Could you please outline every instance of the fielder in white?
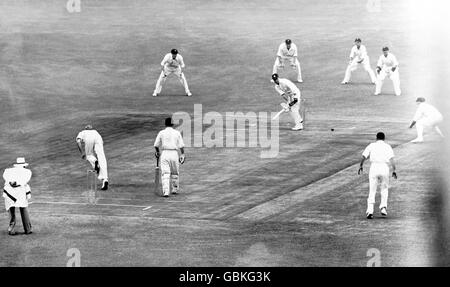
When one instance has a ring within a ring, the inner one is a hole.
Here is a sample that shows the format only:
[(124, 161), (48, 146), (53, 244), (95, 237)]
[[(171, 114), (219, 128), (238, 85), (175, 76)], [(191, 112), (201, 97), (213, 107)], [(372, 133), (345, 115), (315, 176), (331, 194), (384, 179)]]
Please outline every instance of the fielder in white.
[(303, 130), (303, 123), (305, 116), (304, 100), (301, 99), (301, 95), (300, 91), (296, 85), (289, 80), (284, 78), (279, 78), (278, 74), (272, 74), (272, 79), (275, 84), (275, 89), (287, 103), (283, 106), (286, 112), (290, 112), (291, 115), (294, 120), (295, 125), (291, 130)]
[(389, 163), (392, 167), (392, 176), (397, 179), (396, 169), (394, 159), (394, 153), (392, 147), (388, 144), (384, 142), (385, 138), (385, 133), (379, 132), (376, 136), (376, 142), (369, 144), (363, 152), (359, 170), (358, 171), (358, 175), (363, 173), (363, 165), (366, 159), (370, 158), (371, 164), (369, 174), (369, 181), (370, 189), (367, 201), (367, 206), (366, 215), (368, 219), (372, 219), (374, 210), (375, 198), (377, 187), (380, 186), (381, 200), (379, 208), (382, 216), (387, 216), (388, 189), (390, 172), (389, 167)]
[(441, 113), (433, 106), (425, 102), (425, 98), (419, 97), (416, 101), (418, 107), (412, 122), (409, 128), (416, 126), (417, 134), (417, 138), (411, 141), (415, 143), (424, 141), (423, 136), (424, 128), (425, 126), (429, 127), (433, 127), (436, 132), (444, 139), (444, 136), (437, 125), (443, 122), (443, 117)]
[(177, 49), (172, 49), (170, 53), (166, 54), (161, 63), (162, 70), (153, 93), (155, 97), (159, 95), (162, 89), (162, 85), (170, 74), (175, 73), (181, 83), (184, 87), (187, 96), (193, 96), (189, 89), (187, 81), (182, 70), (186, 67), (182, 56), (179, 54)]
[(400, 83), (399, 70), (398, 68), (399, 64), (396, 58), (393, 54), (389, 52), (389, 47), (383, 47), (382, 49), (383, 53), (380, 57), (377, 63), (377, 75), (378, 73), (376, 84), (375, 95), (380, 95), (381, 91), (385, 78), (388, 77), (392, 80), (394, 88), (395, 95), (400, 96), (401, 94)]
[(30, 181), (32, 174), (31, 170), (27, 169), (28, 164), (23, 157), (18, 157), (13, 167), (5, 169), (3, 176), (4, 181), (3, 196), (5, 200), (5, 207), (10, 215), (10, 221), (8, 229), (8, 235), (15, 235), (16, 233), (14, 229), (16, 224), (15, 208), (18, 207), (20, 211), (23, 227), (25, 231), (25, 234), (32, 234), (32, 229), (27, 208), (28, 206), (28, 201), (31, 197), (31, 190), (28, 182)]
[(370, 65), (370, 59), (367, 53), (366, 47), (361, 44), (361, 38), (355, 39), (355, 44), (352, 48), (349, 56), (350, 60), (346, 70), (344, 79), (341, 84), (348, 84), (351, 78), (352, 72), (356, 70), (359, 64), (362, 64), (365, 70), (369, 75), (372, 83), (375, 84), (376, 82), (376, 78), (375, 74)]
[(172, 118), (167, 118), (165, 121), (166, 128), (158, 133), (154, 143), (155, 151), (156, 149), (155, 156), (160, 159), (161, 179), (163, 196), (168, 198), (172, 186), (172, 194), (177, 194), (179, 191), (179, 165), (184, 163), (185, 159), (184, 148), (184, 143), (180, 132), (174, 129), (173, 128)]
[(104, 152), (103, 144), (103, 140), (101, 136), (91, 125), (87, 125), (84, 130), (79, 133), (76, 138), (77, 145), (80, 152), (82, 158), (89, 162), (93, 169), (97, 172), (99, 180), (102, 180), (102, 185), (101, 190), (108, 190), (108, 182), (107, 163), (106, 158)]
[(298, 60), (298, 52), (297, 47), (290, 39), (286, 39), (285, 42), (281, 43), (278, 49), (277, 56), (273, 68), (272, 74), (277, 74), (279, 69), (285, 68), (284, 67), (285, 62), (289, 62), (290, 66), (297, 71), (298, 74), (297, 81), (301, 83), (303, 82), (302, 77), (300, 64)]

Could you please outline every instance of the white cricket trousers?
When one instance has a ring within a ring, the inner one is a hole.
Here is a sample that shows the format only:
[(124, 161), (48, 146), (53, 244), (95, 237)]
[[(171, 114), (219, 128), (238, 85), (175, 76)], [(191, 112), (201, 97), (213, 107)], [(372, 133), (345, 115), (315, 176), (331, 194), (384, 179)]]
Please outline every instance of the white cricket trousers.
[(164, 67), (163, 72), (162, 70), (156, 85), (154, 93), (158, 94), (161, 92), (163, 84), (164, 84), (168, 76), (173, 73), (177, 76), (180, 82), (183, 86), (187, 95), (188, 94), (190, 93), (187, 81), (180, 67), (176, 68)]
[(294, 121), (295, 125), (300, 125), (303, 120), (303, 119), (300, 114), (300, 110), (301, 100), (300, 98), (297, 103), (290, 108), (290, 114)]
[(376, 87), (375, 94), (377, 95), (381, 93), (381, 91), (385, 78), (387, 77), (392, 80), (394, 88), (395, 95), (399, 96), (401, 95), (400, 82), (399, 73), (399, 69), (397, 68), (393, 73), (391, 70), (385, 71), (387, 70), (382, 69), (378, 75), (376, 83)]
[(298, 60), (291, 57), (287, 58), (282, 58), (282, 62), (280, 62), (278, 57), (277, 57), (274, 64), (273, 69), (273, 74), (278, 73), (278, 70), (282, 68), (284, 63), (287, 62), (296, 70), (298, 75), (297, 78), (298, 81), (302, 81), (302, 76), (300, 63)]
[(103, 147), (103, 143), (91, 143), (85, 142), (85, 147), (86, 159), (91, 165), (94, 170), (95, 166), (95, 162), (98, 160), (99, 168), (100, 168), (98, 178), (100, 180), (108, 180), (107, 163)]
[(388, 195), (389, 175), (390, 169), (389, 171), (389, 166), (385, 163), (371, 163), (369, 174), (369, 195), (367, 201), (367, 213), (373, 214), (376, 194), (378, 186), (380, 187), (381, 199), (380, 205), (379, 207), (380, 209), (384, 207), (387, 208)]
[(169, 195), (172, 186), (172, 193), (177, 193), (179, 190), (179, 155), (177, 150), (163, 150), (161, 154), (160, 162), (161, 174), (161, 178), (163, 195)]
[[(357, 58), (355, 58), (348, 64), (343, 82), (348, 82), (350, 81), (352, 72), (356, 70), (357, 69), (359, 64)], [(370, 60), (368, 56), (361, 64), (363, 65), (364, 69), (369, 75), (372, 83), (376, 83), (376, 78), (375, 74), (370, 65)]]
[(433, 117), (427, 117), (419, 119), (416, 123), (417, 137), (418, 138), (422, 140), (423, 140), (423, 137), (424, 127), (433, 127), (440, 136), (443, 137), (443, 135), (438, 126), (438, 124), (442, 122), (443, 120), (442, 116), (435, 116)]

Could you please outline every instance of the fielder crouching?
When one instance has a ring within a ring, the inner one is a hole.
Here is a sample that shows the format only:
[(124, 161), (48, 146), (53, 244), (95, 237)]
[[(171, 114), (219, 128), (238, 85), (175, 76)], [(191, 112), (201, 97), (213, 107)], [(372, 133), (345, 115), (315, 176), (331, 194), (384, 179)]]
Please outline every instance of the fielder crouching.
[(21, 218), (25, 234), (32, 234), (32, 228), (27, 209), (28, 205), (28, 201), (31, 197), (31, 190), (28, 184), (33, 173), (25, 167), (28, 165), (23, 157), (19, 157), (13, 167), (5, 169), (3, 176), (5, 183), (4, 182), (3, 196), (5, 199), (5, 207), (10, 215), (10, 221), (8, 229), (8, 235), (15, 235), (16, 233), (14, 229), (16, 224), (15, 209), (17, 206), (20, 210)]
[(174, 129), (173, 128), (172, 118), (166, 118), (165, 123), (166, 128), (158, 133), (154, 145), (156, 151), (155, 156), (160, 159), (161, 177), (163, 196), (168, 197), (172, 185), (172, 194), (175, 194), (179, 192), (179, 163), (183, 164), (185, 160), (184, 149), (184, 143), (180, 132)]

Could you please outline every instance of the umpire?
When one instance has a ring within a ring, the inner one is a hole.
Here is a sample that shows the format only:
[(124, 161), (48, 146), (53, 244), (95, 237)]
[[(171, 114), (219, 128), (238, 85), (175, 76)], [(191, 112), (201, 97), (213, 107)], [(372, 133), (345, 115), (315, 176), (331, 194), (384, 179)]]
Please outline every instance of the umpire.
[(17, 206), (20, 210), (21, 217), (25, 234), (32, 234), (32, 228), (27, 209), (28, 205), (28, 201), (31, 197), (31, 190), (28, 184), (32, 176), (32, 172), (26, 168), (28, 165), (23, 157), (18, 157), (13, 167), (5, 169), (3, 176), (5, 183), (4, 182), (3, 196), (5, 199), (5, 207), (10, 215), (10, 221), (8, 231), (8, 235), (15, 235), (16, 233), (14, 229), (16, 222), (15, 209)]

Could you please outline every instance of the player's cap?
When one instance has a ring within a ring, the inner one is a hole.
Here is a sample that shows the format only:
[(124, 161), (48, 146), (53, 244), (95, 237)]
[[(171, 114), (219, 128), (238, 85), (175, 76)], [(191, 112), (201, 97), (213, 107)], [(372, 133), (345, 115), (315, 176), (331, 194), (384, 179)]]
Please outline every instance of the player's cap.
[(87, 130), (89, 130), (93, 129), (92, 125), (88, 124), (89, 125), (86, 125), (84, 129)]
[(274, 81), (278, 79), (279, 77), (277, 73), (273, 73), (275, 74), (272, 74), (272, 80), (274, 80)]
[(421, 97), (418, 97), (416, 100), (416, 102), (425, 102), (425, 98)]
[(355, 41), (356, 42), (360, 42), (361, 43), (362, 42), (360, 38), (356, 38)]
[(178, 54), (178, 50), (176, 49), (172, 49), (171, 52), (171, 54)]
[(386, 46), (382, 48), (382, 51), (389, 51), (389, 48)]
[(382, 132), (378, 132), (376, 135), (376, 139), (379, 140), (385, 140), (385, 134)]
[(172, 119), (173, 118), (169, 117), (165, 119), (165, 126), (168, 127), (172, 127), (174, 125), (172, 121)]
[(285, 42), (287, 44), (291, 44), (292, 43), (291, 39), (286, 39)]

